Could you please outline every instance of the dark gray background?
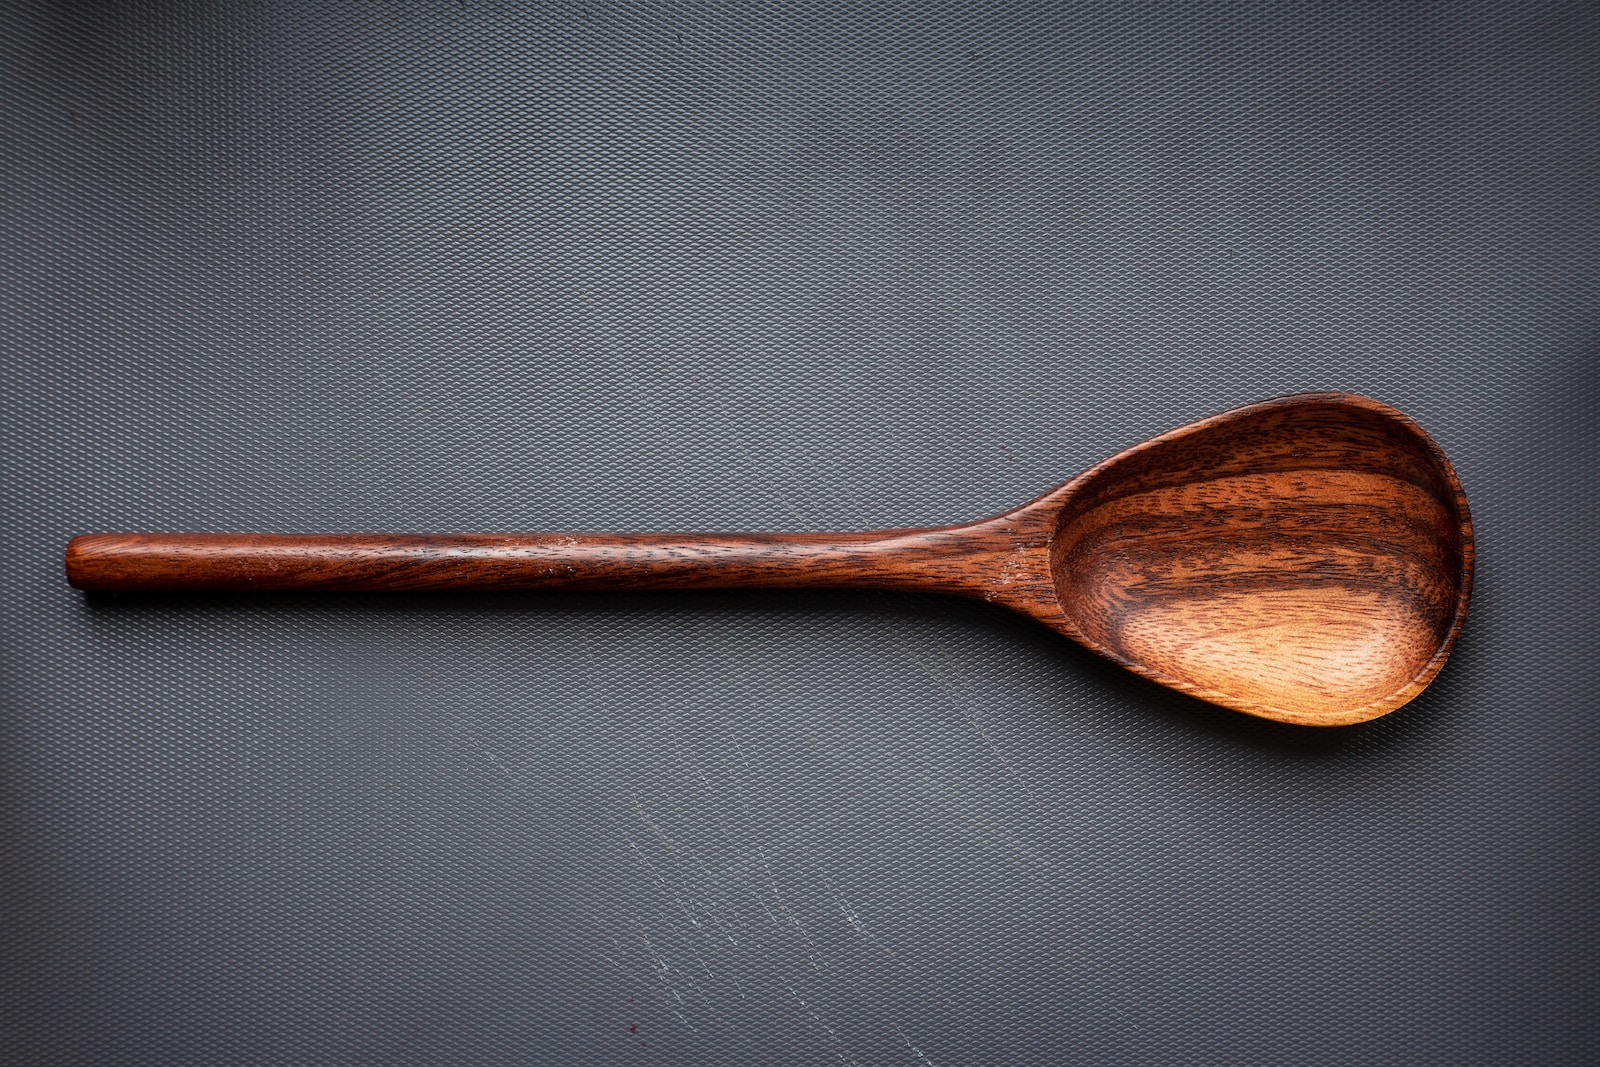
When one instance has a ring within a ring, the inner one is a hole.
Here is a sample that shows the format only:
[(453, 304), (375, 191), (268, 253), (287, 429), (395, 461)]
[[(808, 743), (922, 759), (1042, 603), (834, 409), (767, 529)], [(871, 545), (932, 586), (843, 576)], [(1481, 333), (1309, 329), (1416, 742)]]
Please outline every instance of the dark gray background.
[[(0, 1060), (27, 1064), (1022, 1063), (1581, 1063), (1597, 1045), (1595, 580), (1600, 41), (1596, 4), (728, 4), (439, 0), (413, 4), (9, 4), (3, 17), (4, 705), (0, 726)], [(956, 522), (1014, 505), (1144, 436), (1244, 401), (1328, 387), (1372, 394), (1414, 415), (1454, 459), (1479, 523), (1477, 597), (1454, 660), (1412, 706), (1364, 726), (1320, 732), (1251, 720), (1142, 683), (1024, 621), (976, 603), (865, 593), (85, 601), (59, 573), (66, 539), (92, 530), (826, 530)]]

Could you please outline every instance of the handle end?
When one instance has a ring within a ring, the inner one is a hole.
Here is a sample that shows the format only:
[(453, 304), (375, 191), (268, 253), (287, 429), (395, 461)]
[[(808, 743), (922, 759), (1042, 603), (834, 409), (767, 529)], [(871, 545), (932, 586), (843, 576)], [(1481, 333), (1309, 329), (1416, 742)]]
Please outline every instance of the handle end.
[(139, 535), (112, 533), (93, 533), (73, 537), (65, 548), (64, 568), (68, 584), (81, 591), (93, 593), (125, 591), (149, 586), (132, 571), (140, 559)]

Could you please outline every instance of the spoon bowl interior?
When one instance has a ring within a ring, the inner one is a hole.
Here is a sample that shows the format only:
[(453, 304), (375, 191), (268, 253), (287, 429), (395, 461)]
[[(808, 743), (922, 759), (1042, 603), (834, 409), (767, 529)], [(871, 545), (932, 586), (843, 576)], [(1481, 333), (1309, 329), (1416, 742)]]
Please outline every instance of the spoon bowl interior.
[(1472, 531), (1465, 498), (1444, 453), (1407, 416), (1374, 400), (1342, 394), (1307, 394), (1240, 408), (1152, 439), (1088, 471), (1061, 489), (1058, 524), (1051, 541), (1050, 568), (1063, 630), (1091, 648), (1160, 683), (1247, 713), (1296, 723), (1334, 725), (1368, 720), (1400, 706), (1423, 689), (1442, 665), (1465, 616), (1472, 575)]

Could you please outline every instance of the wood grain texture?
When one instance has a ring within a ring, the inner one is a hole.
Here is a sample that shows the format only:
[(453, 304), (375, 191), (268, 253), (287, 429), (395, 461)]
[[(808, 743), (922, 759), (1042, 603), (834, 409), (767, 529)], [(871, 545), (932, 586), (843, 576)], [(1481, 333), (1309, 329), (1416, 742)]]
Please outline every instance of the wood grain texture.
[(839, 534), (615, 534), (559, 533), (524, 535), (472, 534), (418, 535), (393, 534), (275, 535), (106, 533), (75, 537), (67, 550), (67, 572), (72, 585), (91, 592), (153, 592), (274, 590), (371, 591), (587, 589), (703, 589), (749, 587), (908, 587), (980, 595), (1003, 565), (995, 558), (998, 531), (983, 523), (935, 530), (894, 530)]
[(1465, 494), (1443, 453), (1409, 418), (1377, 401), (1341, 394), (1308, 394), (1243, 408), (1176, 430), (1123, 453), (1064, 486), (1060, 525), (1052, 543), (1052, 568), (1067, 633), (1141, 674), (1213, 702), (1283, 721), (1325, 725), (1364, 721), (1399, 707), (1423, 689), (1442, 666), (1466, 617), (1472, 574), (1472, 529)]
[(1448, 462), (1428, 436), (1400, 412), (1364, 397), (1328, 393), (1299, 395), (1225, 412), (1137, 445), (1011, 512), (959, 526), (836, 534), (239, 535), (106, 533), (76, 537), (66, 549), (67, 578), (77, 588), (93, 591), (397, 590), (802, 587), (913, 588), (982, 598), (1024, 613), (1148, 678), (1218, 704), (1281, 721), (1325, 725), (1363, 721), (1398, 707), (1422, 690), (1442, 666), (1465, 619), (1472, 574), (1472, 530), (1465, 497)]

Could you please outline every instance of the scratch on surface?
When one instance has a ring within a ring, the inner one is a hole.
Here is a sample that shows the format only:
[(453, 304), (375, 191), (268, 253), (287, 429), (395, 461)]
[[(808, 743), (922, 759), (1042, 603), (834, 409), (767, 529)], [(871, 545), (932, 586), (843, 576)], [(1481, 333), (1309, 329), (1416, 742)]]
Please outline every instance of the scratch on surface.
[[(739, 947), (741, 943), (734, 933), (734, 924), (748, 934), (748, 926), (735, 910), (729, 918), (724, 920), (718, 902), (702, 905), (710, 917), (722, 929), (724, 936), (730, 944)], [(724, 869), (726, 876), (744, 893), (755, 898), (770, 918), (774, 918), (761, 899), (761, 891), (736, 870), (730, 870), (725, 863)], [(713, 812), (719, 835), (732, 854), (739, 854), (741, 849), (720, 812)], [(709, 879), (723, 885), (724, 881), (708, 870), (701, 863), (701, 868)]]
[[(630, 846), (640, 857), (655, 875), (659, 883), (671, 893), (675, 902), (687, 921), (698, 930), (702, 924), (694, 913), (692, 902), (687, 900), (677, 886), (669, 885), (664, 877), (625, 829), (624, 833)], [(636, 798), (633, 805), (636, 812), (673, 856), (676, 859), (682, 859), (682, 852), (645, 810), (640, 802)]]
[[(677, 973), (666, 955), (654, 942), (638, 916), (630, 917), (648, 956), (651, 968), (660, 986), (671, 997), (667, 1005), (691, 1031), (699, 1031), (672, 1002), (687, 1008), (687, 1002), (673, 979)], [(620, 828), (627, 845), (663, 889), (667, 890), (691, 925), (698, 928), (702, 925), (695, 917), (692, 907), (652, 861), (626, 826)], [(513, 772), (470, 725), (464, 723), (458, 728), (463, 739), (497, 769), (502, 776), (519, 785), (526, 785), (524, 778)], [(682, 852), (661, 827), (644, 809), (642, 803), (635, 799), (633, 808), (675, 859), (682, 860)], [(711, 999), (692, 976), (686, 974), (681, 977), (705, 1005), (705, 1009), (716, 1015)], [(601, 948), (599, 955), (614, 968), (627, 973), (617, 957)], [(709, 967), (692, 945), (690, 950), (709, 979), (715, 980)], [(613, 933), (609, 939), (618, 956), (624, 952), (621, 941)], [(726, 933), (726, 925), (717, 920)]]
[(897, 959), (894, 952), (869, 930), (856, 912), (845, 899), (831, 878), (824, 875), (823, 880), (828, 887), (848, 925), (859, 934), (868, 940), (892, 959)]
[(715, 980), (715, 978), (699, 951), (691, 946), (691, 951), (700, 964), (703, 971), (708, 979)]
[[(624, 828), (623, 833), (629, 845), (657, 878), (658, 883), (670, 891), (689, 924), (699, 930), (707, 923), (713, 924), (731, 944), (738, 946), (739, 942), (730, 923), (722, 916), (722, 906), (715, 900), (699, 901), (692, 896), (687, 885), (669, 885), (663, 874), (648, 858), (629, 832)], [(635, 798), (633, 805), (634, 810), (676, 860), (682, 863), (687, 859), (709, 884), (723, 889), (723, 880), (711, 870), (693, 849), (685, 850), (679, 847), (643, 807), (642, 803)], [(734, 921), (742, 925), (742, 921), (735, 914)], [(750, 890), (748, 883), (743, 883), (743, 888)]]
[(652, 966), (660, 983), (665, 987), (680, 1004), (684, 1003), (684, 998), (668, 978), (668, 974), (671, 969), (670, 964), (662, 953), (657, 950), (648, 933), (640, 927), (640, 935), (644, 945), (651, 958)]
[[(744, 768), (753, 774), (755, 773), (749, 761), (748, 757), (738, 739), (730, 733), (730, 738)], [(741, 803), (745, 808), (746, 813), (748, 816), (748, 805), (744, 803), (744, 798), (740, 795)]]
[(801, 1008), (827, 1036), (835, 1056), (840, 1062), (853, 1067), (860, 1067), (859, 1062), (844, 1046), (835, 1028), (827, 1023), (800, 992), (791, 983), (785, 983), (789, 991)]
[(689, 977), (687, 980), (692, 991), (698, 996), (700, 1001), (705, 1007), (708, 1013), (715, 1017), (715, 1011), (709, 996), (693, 977)]
[(641, 801), (635, 798), (633, 804), (633, 808), (640, 818), (651, 830), (662, 843), (675, 857), (680, 855), (680, 851), (655, 820), (645, 810)]
[(666, 887), (666, 880), (659, 870), (629, 834), (625, 830), (624, 834), (630, 848), (634, 853), (645, 865), (661, 886)]
[(897, 1025), (894, 1028), (901, 1038), (907, 1049), (911, 1051), (921, 1062), (928, 1065), (928, 1067), (934, 1067), (933, 1063), (920, 1048), (913, 1044), (902, 1028)]
[(520, 776), (516, 775), (497, 754), (477, 733), (471, 726), (464, 722), (457, 728), (472, 749), (476, 751), (499, 772), (502, 777), (518, 784), (524, 784)]
[(696, 760), (675, 736), (671, 741), (672, 746), (677, 757), (708, 792), (713, 787)]
[[(688, 1019), (681, 1009), (688, 1009), (689, 1003), (679, 988), (674, 984), (672, 975), (678, 974), (664, 954), (656, 946), (645, 929), (638, 915), (634, 914), (628, 918), (638, 930), (640, 938), (651, 958), (651, 965), (663, 992), (670, 995), (665, 1004), (691, 1031), (698, 1032), (698, 1028)], [(692, 975), (683, 974), (682, 978), (710, 1015), (716, 1017), (715, 1007), (710, 997)]]
[(822, 958), (814, 940), (798, 918), (783, 900), (764, 850), (758, 850), (761, 860), (763, 870), (767, 877), (774, 902), (786, 919), (788, 924), (798, 931), (807, 950), (813, 968), (819, 971), (824, 969)]
[[(600, 956), (619, 971), (624, 970), (618, 960), (608, 953), (602, 951)], [(623, 954), (624, 950), (620, 940), (613, 933), (610, 937), (613, 947), (619, 956)]]

